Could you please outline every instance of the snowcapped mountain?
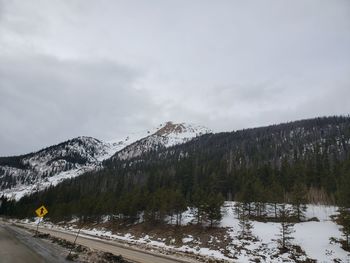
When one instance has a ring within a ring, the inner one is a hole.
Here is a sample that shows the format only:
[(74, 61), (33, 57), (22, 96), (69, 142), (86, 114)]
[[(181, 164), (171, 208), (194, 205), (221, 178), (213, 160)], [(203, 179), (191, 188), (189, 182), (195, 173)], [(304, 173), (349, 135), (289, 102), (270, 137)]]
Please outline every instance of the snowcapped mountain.
[(75, 177), (92, 170), (101, 169), (103, 161), (109, 158), (119, 158), (123, 160), (138, 156), (144, 152), (158, 149), (160, 147), (168, 147), (177, 144), (184, 143), (197, 136), (211, 131), (201, 126), (182, 123), (178, 124), (168, 122), (150, 130), (131, 134), (122, 140), (115, 140), (106, 142), (90, 137), (78, 137), (53, 146), (48, 147), (37, 152), (19, 156), (7, 157), (0, 157), (0, 196), (3, 194), (12, 198), (18, 199), (27, 194), (57, 184), (65, 179)]
[(169, 147), (174, 145), (183, 143), (187, 142), (195, 137), (211, 132), (210, 130), (202, 126), (190, 124), (181, 123), (177, 124), (172, 122), (167, 122), (159, 126), (154, 133), (146, 137), (141, 139), (119, 151), (111, 158), (116, 159), (124, 160), (139, 156), (144, 153), (164, 147)]
[(27, 193), (34, 191), (38, 189), (42, 189), (52, 184), (54, 185), (66, 178), (77, 176), (84, 172), (98, 167), (102, 158), (107, 155), (108, 151), (112, 146), (104, 143), (94, 138), (88, 137), (79, 137), (44, 149), (37, 152), (21, 156), (9, 157), (4, 157), (0, 158), (0, 189), (3, 194), (18, 199)]

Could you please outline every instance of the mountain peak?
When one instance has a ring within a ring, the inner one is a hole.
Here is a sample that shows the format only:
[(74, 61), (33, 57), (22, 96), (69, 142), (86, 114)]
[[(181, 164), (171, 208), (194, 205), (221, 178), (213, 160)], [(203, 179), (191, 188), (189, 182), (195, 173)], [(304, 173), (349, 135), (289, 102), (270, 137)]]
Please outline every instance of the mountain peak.
[(169, 121), (164, 124), (165, 125), (161, 125), (162, 127), (156, 132), (155, 133), (156, 135), (165, 136), (169, 135), (171, 133), (176, 134), (184, 132), (186, 129), (186, 128), (184, 124), (185, 123), (181, 123), (177, 124), (172, 122), (173, 121)]
[(175, 123), (171, 121), (167, 121), (167, 122), (158, 126), (157, 131), (146, 137), (131, 144), (115, 154), (114, 157), (123, 160), (128, 159), (139, 156), (144, 153), (157, 149), (161, 147), (169, 147), (187, 142), (198, 136), (200, 136), (207, 133), (211, 133), (212, 131), (204, 127), (203, 126), (185, 123)]
[(184, 123), (175, 123), (171, 121), (167, 121), (166, 123), (160, 125), (161, 129), (160, 127), (154, 134), (160, 136), (166, 136), (173, 135), (178, 136), (183, 135), (187, 138), (186, 134), (191, 136), (188, 137), (192, 137), (212, 132), (212, 131), (202, 126), (192, 124)]

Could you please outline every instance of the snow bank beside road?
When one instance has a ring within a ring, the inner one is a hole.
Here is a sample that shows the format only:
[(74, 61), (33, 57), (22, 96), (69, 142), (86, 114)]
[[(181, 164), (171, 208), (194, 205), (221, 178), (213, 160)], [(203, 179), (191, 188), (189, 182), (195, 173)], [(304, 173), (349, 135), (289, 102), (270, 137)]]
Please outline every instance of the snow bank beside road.
[[(239, 229), (237, 216), (235, 210), (235, 202), (226, 202), (222, 208), (223, 218), (219, 226), (226, 231), (225, 240), (217, 240), (217, 237), (209, 237), (210, 240), (206, 246), (196, 236), (190, 235), (184, 235), (181, 239), (183, 244), (167, 243), (165, 238), (154, 236), (144, 233), (140, 236), (136, 236), (129, 233), (112, 233), (110, 230), (101, 228), (83, 229), (80, 233), (96, 237), (122, 241), (132, 244), (145, 246), (149, 248), (158, 248), (164, 250), (184, 252), (222, 260), (226, 262), (251, 262), (255, 260), (262, 262), (280, 263), (281, 262), (295, 262), (291, 253), (286, 253), (280, 256), (277, 242), (280, 224), (272, 222), (262, 222), (252, 221), (253, 228), (252, 233), (256, 240), (243, 240), (239, 238)], [(330, 241), (331, 237), (340, 239), (342, 234), (339, 229), (340, 227), (331, 220), (331, 216), (337, 214), (337, 207), (332, 206), (312, 205), (308, 205), (307, 210), (305, 214), (307, 219), (316, 217), (320, 220), (300, 223), (295, 224), (292, 243), (300, 246), (305, 251), (305, 255), (298, 253), (297, 258), (302, 261), (308, 258), (314, 259), (318, 262), (339, 262), (350, 263), (350, 254), (341, 248), (339, 244)], [(195, 222), (195, 217), (189, 208), (183, 215), (183, 224), (190, 224)], [(219, 242), (228, 242), (225, 248), (219, 248), (210, 245), (212, 241)], [(73, 225), (62, 228), (76, 231), (73, 220)], [(43, 223), (50, 228), (56, 228), (59, 226), (48, 223)]]

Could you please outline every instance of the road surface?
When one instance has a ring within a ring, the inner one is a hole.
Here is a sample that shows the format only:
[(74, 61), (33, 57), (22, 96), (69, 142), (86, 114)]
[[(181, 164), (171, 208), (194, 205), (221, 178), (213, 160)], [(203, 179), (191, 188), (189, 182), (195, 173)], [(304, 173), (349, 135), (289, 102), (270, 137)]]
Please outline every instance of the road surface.
[(0, 263), (38, 263), (45, 262), (60, 263), (66, 262), (62, 253), (62, 251), (60, 251), (49, 243), (44, 241), (40, 239), (35, 238), (28, 232), (23, 230), (0, 222)]
[[(175, 256), (170, 256), (159, 254), (153, 253), (139, 249), (127, 247), (121, 244), (114, 241), (101, 240), (96, 238), (83, 236), (79, 236), (76, 242), (81, 245), (93, 249), (112, 253), (116, 255), (122, 255), (126, 259), (136, 263), (180, 263), (199, 262), (192, 259), (179, 258), (175, 258)], [(40, 232), (49, 234), (53, 236), (73, 242), (75, 238), (75, 233), (69, 233), (71, 232), (50, 229), (38, 227)], [(35, 229), (35, 226), (21, 224), (21, 225), (28, 228)]]

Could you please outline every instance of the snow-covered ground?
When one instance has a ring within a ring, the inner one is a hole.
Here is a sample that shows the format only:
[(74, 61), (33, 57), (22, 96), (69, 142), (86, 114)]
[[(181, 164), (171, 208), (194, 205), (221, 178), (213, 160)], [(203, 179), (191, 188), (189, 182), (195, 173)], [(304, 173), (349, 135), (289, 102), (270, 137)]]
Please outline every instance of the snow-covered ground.
[[(166, 243), (166, 238), (160, 237), (145, 233), (137, 237), (130, 233), (112, 233), (110, 230), (102, 228), (82, 229), (81, 233), (92, 236), (117, 240), (158, 249), (184, 252), (222, 260), (226, 262), (278, 262), (302, 262), (308, 258), (316, 260), (316, 262), (339, 262), (350, 263), (350, 253), (342, 249), (339, 243), (333, 242), (329, 239), (334, 238), (338, 239), (343, 238), (338, 225), (332, 221), (331, 216), (337, 214), (337, 207), (332, 206), (314, 205), (307, 205), (306, 219), (317, 217), (319, 221), (312, 221), (294, 224), (294, 230), (292, 244), (300, 246), (305, 253), (288, 253), (280, 254), (277, 241), (280, 230), (280, 224), (271, 222), (266, 223), (262, 222), (252, 221), (252, 234), (254, 238), (249, 240), (243, 240), (239, 238), (240, 230), (234, 204), (234, 202), (226, 202), (222, 208), (224, 215), (219, 226), (227, 232), (221, 239), (214, 235), (208, 237), (209, 241), (205, 245), (196, 237), (190, 234), (182, 236), (182, 244), (172, 244), (172, 240)], [(183, 219), (182, 224), (184, 225), (194, 222), (195, 218), (192, 211), (189, 208), (183, 215)], [(77, 231), (74, 225), (75, 221), (73, 220), (62, 229)], [(210, 246), (211, 243), (215, 244), (226, 243), (225, 247), (218, 248), (214, 246)], [(56, 228), (59, 226), (46, 223), (47, 226)], [(27, 220), (26, 223), (36, 224)], [(108, 222), (108, 216), (103, 220)]]
[[(308, 205), (305, 215), (305, 221), (312, 218), (317, 218), (320, 222), (313, 221), (298, 223), (294, 225), (294, 230), (292, 244), (299, 245), (305, 252), (308, 258), (317, 260), (317, 262), (336, 262), (333, 260), (340, 260), (337, 262), (350, 262), (350, 254), (341, 248), (339, 243), (330, 242), (331, 237), (340, 239), (342, 234), (339, 229), (339, 225), (332, 221), (331, 216), (337, 214), (337, 207), (333, 206), (315, 205)], [(280, 232), (280, 224), (271, 222), (266, 223), (262, 222), (253, 221), (252, 234), (258, 238), (259, 242), (247, 242), (250, 250), (257, 250), (256, 253), (265, 256), (265, 262), (293, 262), (285, 258), (274, 259), (269, 256), (276, 254), (278, 250), (278, 244), (276, 241)], [(224, 207), (225, 215), (221, 223), (221, 226), (232, 228), (231, 232), (232, 238), (237, 237), (239, 229), (238, 224), (238, 220), (234, 210), (234, 202), (226, 202)], [(243, 253), (239, 258), (239, 262), (249, 262), (250, 256)], [(262, 247), (266, 251), (259, 251)]]

